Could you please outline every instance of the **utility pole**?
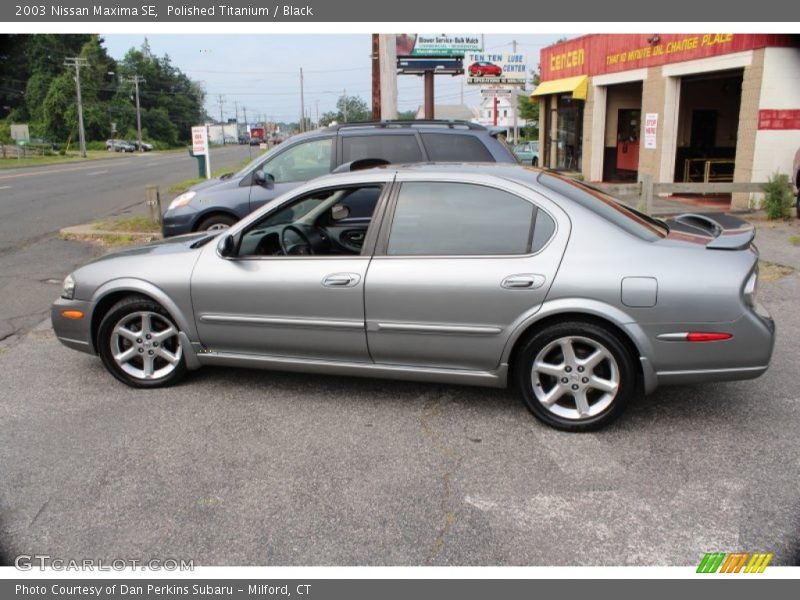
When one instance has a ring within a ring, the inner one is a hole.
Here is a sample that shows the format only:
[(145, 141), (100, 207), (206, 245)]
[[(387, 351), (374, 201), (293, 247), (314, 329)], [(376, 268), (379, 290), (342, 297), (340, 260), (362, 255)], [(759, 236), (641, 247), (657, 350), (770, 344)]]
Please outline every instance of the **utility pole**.
[(300, 128), (301, 132), (305, 132), (305, 115), (304, 92), (304, 85), (303, 70), (301, 66), (300, 71), (300, 99), (301, 107), (300, 105), (301, 121)]
[(86, 158), (86, 145), (81, 93), (80, 74), (80, 68), (88, 65), (87, 59), (80, 57), (65, 58), (64, 66), (75, 68), (75, 76), (77, 95), (78, 121), (80, 153), (80, 157)]
[(141, 123), (140, 101), (139, 96), (139, 83), (145, 82), (145, 79), (136, 74), (128, 78), (128, 81), (134, 83), (135, 91), (135, 97), (137, 120), (137, 127), (138, 149), (141, 153), (143, 150), (142, 144)]
[(223, 108), (225, 100), (224, 95), (219, 94), (221, 95), (218, 95), (218, 103), (220, 110), (220, 123), (224, 123), (223, 114)]
[(319, 100), (318, 98), (315, 102), (315, 111), (316, 127), (319, 127)]
[(247, 119), (246, 106), (243, 106), (243, 119), (246, 126), (247, 126), (248, 122)]
[(347, 112), (348, 100), (346, 90), (344, 87), (343, 92), (343, 112), (344, 122), (347, 123)]
[[(518, 112), (518, 96), (516, 87), (512, 87), (513, 103), (512, 102), (513, 117), (514, 144), (519, 144)], [(517, 54), (517, 41), (513, 39), (512, 44), (513, 54)]]
[(397, 72), (396, 34), (379, 34), (380, 73), (381, 107), (381, 118), (384, 120), (393, 120), (397, 119)]
[(379, 34), (373, 32), (372, 37), (372, 52), (371, 56), (372, 60), (372, 117), (374, 121), (380, 121), (382, 108), (381, 97), (381, 81), (380, 62), (381, 64)]

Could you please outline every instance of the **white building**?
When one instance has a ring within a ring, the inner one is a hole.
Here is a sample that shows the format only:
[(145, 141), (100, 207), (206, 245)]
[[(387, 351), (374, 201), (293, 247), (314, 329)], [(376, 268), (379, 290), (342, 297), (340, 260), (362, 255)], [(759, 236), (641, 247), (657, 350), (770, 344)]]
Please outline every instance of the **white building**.
[[(490, 128), (496, 127), (506, 130), (506, 136), (509, 141), (514, 139), (513, 129), (514, 123), (515, 97), (524, 96), (528, 96), (530, 91), (519, 89), (513, 89), (511, 95), (498, 95), (497, 100), (497, 120), (495, 125), (494, 116), (494, 97), (486, 95), (483, 99), (479, 109), (479, 115), (476, 122)], [(526, 121), (518, 117), (517, 122), (517, 127), (521, 128), (526, 125)]]

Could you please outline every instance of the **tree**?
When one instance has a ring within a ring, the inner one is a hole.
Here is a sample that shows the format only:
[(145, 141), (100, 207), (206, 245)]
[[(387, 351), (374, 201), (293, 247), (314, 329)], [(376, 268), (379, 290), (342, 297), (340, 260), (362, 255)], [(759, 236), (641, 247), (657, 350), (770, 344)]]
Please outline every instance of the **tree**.
[(342, 94), (337, 101), (337, 110), (323, 113), (320, 118), (320, 125), (325, 126), (329, 125), (333, 122), (341, 123), (352, 122), (360, 122), (372, 120), (372, 112), (365, 101), (361, 98), (357, 96), (350, 96)]

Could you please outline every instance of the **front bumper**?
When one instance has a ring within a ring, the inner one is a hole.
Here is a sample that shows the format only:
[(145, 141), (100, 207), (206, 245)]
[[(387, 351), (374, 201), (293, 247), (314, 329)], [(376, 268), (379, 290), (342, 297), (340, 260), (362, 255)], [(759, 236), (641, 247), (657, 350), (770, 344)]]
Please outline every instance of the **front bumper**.
[(190, 233), (193, 231), (194, 223), (198, 211), (181, 209), (172, 211), (168, 211), (163, 215), (162, 224), (162, 233), (165, 238)]
[[(51, 307), (51, 318), (53, 329), (58, 340), (67, 347), (90, 354), (96, 353), (91, 335), (91, 322), (94, 304), (87, 301), (58, 298)], [(73, 311), (81, 311), (84, 316), (80, 319), (68, 318), (64, 316), (63, 312), (68, 310)]]

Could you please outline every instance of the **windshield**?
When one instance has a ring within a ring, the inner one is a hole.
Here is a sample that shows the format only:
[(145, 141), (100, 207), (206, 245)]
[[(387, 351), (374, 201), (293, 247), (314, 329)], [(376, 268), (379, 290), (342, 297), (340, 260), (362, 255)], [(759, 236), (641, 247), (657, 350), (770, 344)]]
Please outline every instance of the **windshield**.
[(560, 176), (549, 173), (542, 173), (537, 180), (544, 186), (570, 199), (639, 238), (649, 241), (653, 241), (666, 237), (669, 231), (668, 226), (662, 221), (641, 212), (585, 184)]

